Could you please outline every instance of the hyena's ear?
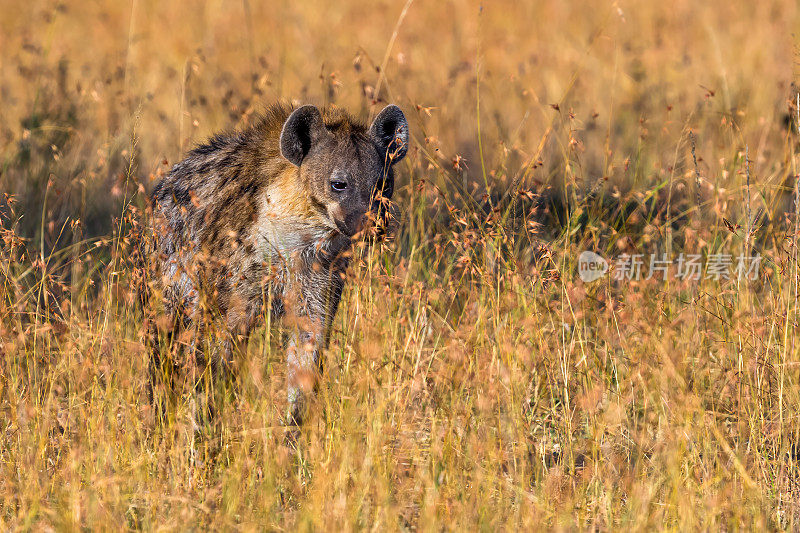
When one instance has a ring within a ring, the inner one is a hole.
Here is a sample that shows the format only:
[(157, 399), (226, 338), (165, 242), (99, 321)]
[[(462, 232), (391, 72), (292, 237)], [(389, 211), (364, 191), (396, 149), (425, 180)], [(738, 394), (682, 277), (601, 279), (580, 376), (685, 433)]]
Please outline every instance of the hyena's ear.
[(316, 142), (324, 135), (326, 131), (320, 111), (314, 105), (305, 105), (292, 112), (284, 124), (280, 136), (280, 148), (282, 156), (298, 167)]
[(385, 155), (387, 161), (392, 165), (398, 162), (406, 155), (409, 141), (409, 130), (408, 123), (402, 110), (397, 106), (392, 104), (385, 107), (377, 116), (370, 127), (369, 132), (371, 137)]

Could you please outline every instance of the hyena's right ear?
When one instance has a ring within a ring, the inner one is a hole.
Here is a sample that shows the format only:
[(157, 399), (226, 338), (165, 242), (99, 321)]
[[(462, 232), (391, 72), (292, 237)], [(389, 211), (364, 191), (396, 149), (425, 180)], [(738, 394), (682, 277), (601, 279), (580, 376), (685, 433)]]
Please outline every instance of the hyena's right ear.
[(280, 149), (283, 156), (294, 165), (299, 166), (310, 150), (313, 144), (319, 140), (326, 131), (320, 111), (314, 105), (305, 105), (292, 112), (284, 124), (280, 137)]

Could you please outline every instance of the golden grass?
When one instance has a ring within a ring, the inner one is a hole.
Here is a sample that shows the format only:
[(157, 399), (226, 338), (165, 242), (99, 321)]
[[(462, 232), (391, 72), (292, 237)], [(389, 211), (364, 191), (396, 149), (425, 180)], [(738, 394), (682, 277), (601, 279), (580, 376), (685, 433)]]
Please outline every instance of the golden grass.
[[(793, 4), (706, 2), (518, 2), (290, 3), (222, 2), (174, 3), (132, 2), (4, 3), (0, 20), (0, 185), (14, 200), (0, 199), (0, 526), (4, 529), (454, 529), (797, 529), (800, 519), (797, 223), (793, 205), (798, 156), (793, 85), (800, 14)], [(132, 236), (143, 219), (144, 192), (194, 143), (221, 129), (247, 124), (261, 107), (279, 98), (344, 106), (365, 117), (390, 100), (403, 106), (412, 125), (413, 146), (399, 170), (396, 198), (403, 214), (395, 240), (372, 248), (360, 245), (332, 337), (318, 398), (294, 448), (286, 446), (281, 422), (286, 403), (279, 332), (263, 328), (240, 357), (237, 382), (217, 384), (219, 425), (196, 433), (189, 418), (192, 394), (178, 395), (160, 425), (146, 397), (148, 359), (140, 341), (143, 312), (133, 293)], [(579, 281), (575, 261), (585, 248), (613, 257), (621, 253), (760, 253), (764, 258), (759, 280)]]

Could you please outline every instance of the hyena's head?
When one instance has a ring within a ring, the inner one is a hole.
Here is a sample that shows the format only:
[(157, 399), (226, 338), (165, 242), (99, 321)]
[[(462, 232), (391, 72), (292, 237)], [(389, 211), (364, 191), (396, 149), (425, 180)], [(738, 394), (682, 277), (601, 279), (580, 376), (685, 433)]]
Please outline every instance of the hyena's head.
[(348, 236), (353, 236), (361, 230), (370, 214), (380, 217), (386, 217), (386, 206), (382, 204), (392, 197), (394, 185), (393, 166), (405, 156), (409, 139), (408, 123), (401, 109), (394, 105), (387, 106), (378, 115), (369, 128), (354, 121), (343, 112), (326, 112), (324, 117), (315, 106), (307, 105), (294, 110), (283, 125), (280, 140), (281, 153), (288, 161), (299, 167), (299, 176), (314, 205), (330, 226)]

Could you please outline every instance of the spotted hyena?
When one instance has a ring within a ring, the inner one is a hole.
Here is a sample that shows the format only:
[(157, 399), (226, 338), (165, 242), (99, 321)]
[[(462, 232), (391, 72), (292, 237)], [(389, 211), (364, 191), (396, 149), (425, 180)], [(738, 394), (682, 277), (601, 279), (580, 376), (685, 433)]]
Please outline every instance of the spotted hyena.
[(155, 187), (152, 198), (156, 253), (155, 289), (162, 293), (172, 336), (178, 331), (207, 330), (212, 323), (219, 338), (219, 348), (212, 354), (195, 352), (213, 367), (231, 360), (233, 346), (245, 339), (268, 311), (273, 318), (284, 317), (290, 332), (286, 348), (288, 395), (292, 420), (301, 420), (304, 399), (313, 392), (319, 361), (343, 288), (348, 250), (372, 214), (386, 213), (382, 201), (391, 197), (394, 185), (393, 167), (406, 153), (409, 136), (408, 124), (402, 111), (395, 105), (386, 106), (368, 127), (338, 108), (321, 111), (310, 104), (293, 110), (277, 104), (251, 127), (235, 133), (219, 135), (193, 150)]

